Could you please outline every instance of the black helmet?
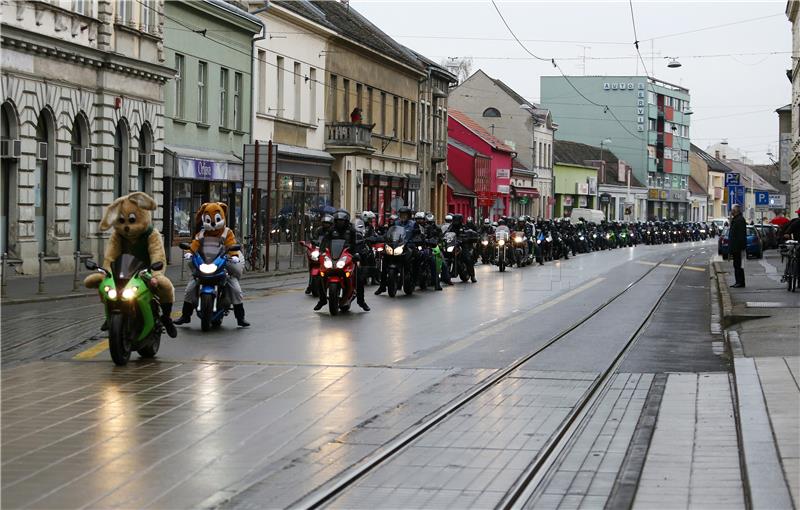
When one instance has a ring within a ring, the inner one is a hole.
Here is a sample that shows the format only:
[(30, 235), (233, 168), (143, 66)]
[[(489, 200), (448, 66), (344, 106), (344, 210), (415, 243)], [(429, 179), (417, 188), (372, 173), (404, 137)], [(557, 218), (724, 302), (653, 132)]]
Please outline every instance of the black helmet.
[(497, 223), (499, 224), (497, 225), (506, 225), (506, 219), (501, 217)]
[(322, 218), (321, 223), (326, 226), (330, 226), (333, 222), (333, 218), (334, 217), (329, 214), (325, 214)]
[(336, 228), (340, 229), (347, 225), (349, 225), (350, 221), (350, 216), (348, 212), (344, 210), (340, 209), (333, 214), (333, 221)]
[(404, 214), (407, 214), (409, 218), (413, 215), (411, 208), (407, 206), (402, 206), (398, 208), (397, 212), (398, 216), (400, 216)]

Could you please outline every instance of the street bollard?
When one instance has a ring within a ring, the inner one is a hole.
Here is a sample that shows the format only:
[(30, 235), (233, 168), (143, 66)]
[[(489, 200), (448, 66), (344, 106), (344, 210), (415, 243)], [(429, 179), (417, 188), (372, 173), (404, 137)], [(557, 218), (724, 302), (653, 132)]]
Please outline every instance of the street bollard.
[(79, 287), (79, 280), (78, 278), (80, 261), (81, 261), (81, 251), (75, 251), (74, 254), (74, 271), (73, 286), (72, 290), (77, 291)]
[(44, 256), (45, 258), (45, 252), (38, 252), (38, 266), (39, 270), (38, 287), (37, 294), (43, 294), (44, 292), (43, 266)]
[(2, 273), (0, 273), (0, 297), (6, 297), (6, 278), (8, 253), (4, 252), (0, 255), (0, 259), (2, 266)]
[(274, 271), (278, 271), (280, 267), (279, 264), (280, 254), (280, 250), (281, 246), (279, 241), (277, 244), (276, 242), (275, 258), (275, 262)]

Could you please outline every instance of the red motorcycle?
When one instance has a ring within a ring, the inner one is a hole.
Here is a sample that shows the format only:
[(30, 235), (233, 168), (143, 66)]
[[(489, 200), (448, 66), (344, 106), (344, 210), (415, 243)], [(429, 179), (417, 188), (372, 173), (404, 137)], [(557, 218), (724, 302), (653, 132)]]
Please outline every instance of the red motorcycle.
[(322, 267), (320, 273), (323, 282), (322, 291), (328, 293), (328, 303), (330, 314), (336, 316), (340, 311), (347, 312), (356, 296), (356, 262), (345, 246), (345, 241), (337, 239), (331, 241), (331, 245), (322, 258)]
[(309, 274), (308, 288), (314, 297), (319, 297), (319, 292), (321, 280), (320, 277), (321, 268), (320, 257), (320, 249), (311, 242), (303, 241), (299, 241), (299, 244), (306, 248), (306, 255), (308, 264)]

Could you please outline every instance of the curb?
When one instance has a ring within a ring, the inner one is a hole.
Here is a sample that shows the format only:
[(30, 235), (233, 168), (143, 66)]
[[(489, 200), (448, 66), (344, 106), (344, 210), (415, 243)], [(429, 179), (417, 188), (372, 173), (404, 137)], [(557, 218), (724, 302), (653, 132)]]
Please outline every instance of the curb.
[[(76, 291), (68, 294), (63, 294), (34, 296), (26, 298), (13, 298), (15, 299), (3, 298), (0, 301), (0, 305), (5, 306), (66, 300), (87, 297), (96, 296), (97, 291), (85, 292), (80, 292)], [(247, 273), (240, 278), (241, 281), (268, 280), (306, 273), (308, 269), (299, 269), (297, 270), (285, 271), (266, 273)], [(183, 283), (189, 280), (183, 280), (175, 279), (172, 283)]]
[[(777, 449), (763, 391), (754, 358), (745, 357), (738, 332), (729, 328), (734, 317), (731, 296), (724, 278), (719, 276), (726, 273), (717, 262), (712, 262), (713, 276), (716, 282), (721, 318), (714, 307), (714, 297), (712, 292), (712, 331), (716, 328), (722, 329), (725, 344), (733, 359), (733, 385), (734, 409), (738, 440), (740, 447), (740, 461), (743, 485), (748, 508), (758, 509), (765, 508), (793, 508), (792, 498), (785, 477)], [(719, 317), (722, 322), (715, 322), (715, 317)]]

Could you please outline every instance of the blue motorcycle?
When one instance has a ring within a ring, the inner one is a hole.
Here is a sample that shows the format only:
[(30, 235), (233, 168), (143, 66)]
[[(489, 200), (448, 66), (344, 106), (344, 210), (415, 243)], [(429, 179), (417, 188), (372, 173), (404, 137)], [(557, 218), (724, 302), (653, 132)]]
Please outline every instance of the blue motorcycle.
[[(220, 326), (224, 317), (232, 309), (228, 289), (228, 274), (227, 265), (229, 258), (228, 252), (241, 251), (241, 246), (237, 244), (226, 247), (222, 239), (214, 237), (205, 237), (200, 240), (200, 247), (191, 257), (193, 278), (197, 281), (198, 303), (197, 314), (201, 321), (201, 329), (205, 332)], [(178, 244), (182, 249), (189, 250), (191, 246), (186, 242)]]

